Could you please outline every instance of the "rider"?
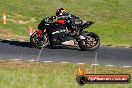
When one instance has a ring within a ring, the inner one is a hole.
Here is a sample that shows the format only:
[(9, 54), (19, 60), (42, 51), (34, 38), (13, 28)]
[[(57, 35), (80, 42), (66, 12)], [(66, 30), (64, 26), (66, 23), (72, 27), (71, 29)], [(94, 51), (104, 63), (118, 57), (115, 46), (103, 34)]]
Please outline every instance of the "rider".
[[(65, 20), (64, 24), (65, 23), (67, 27), (67, 28), (71, 30), (72, 31), (67, 34), (71, 35), (76, 35), (76, 30), (75, 32), (76, 28), (74, 24), (73, 25), (73, 20), (70, 18), (72, 18), (70, 14), (69, 14), (62, 8), (58, 9), (57, 8), (56, 15), (57, 16), (53, 16), (50, 18), (61, 20)], [(45, 25), (45, 19), (43, 19), (38, 26), (38, 29), (45, 29), (43, 25)]]
[(75, 30), (76, 30), (75, 24), (74, 26), (72, 19), (71, 21), (71, 17), (70, 14), (67, 13), (64, 9), (65, 8), (59, 8), (61, 9), (57, 9), (56, 14), (57, 19), (60, 19), (65, 20), (65, 23), (68, 29), (70, 29), (72, 31), (68, 34), (73, 35), (75, 35), (76, 34)]

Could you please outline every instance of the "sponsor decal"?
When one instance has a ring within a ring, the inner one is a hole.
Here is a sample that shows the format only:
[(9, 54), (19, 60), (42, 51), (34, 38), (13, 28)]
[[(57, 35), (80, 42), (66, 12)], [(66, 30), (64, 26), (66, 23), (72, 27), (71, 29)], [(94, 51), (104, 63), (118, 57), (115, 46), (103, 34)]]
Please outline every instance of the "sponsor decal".
[(63, 30), (52, 32), (52, 34), (56, 34), (64, 32), (66, 32), (66, 30), (64, 28)]

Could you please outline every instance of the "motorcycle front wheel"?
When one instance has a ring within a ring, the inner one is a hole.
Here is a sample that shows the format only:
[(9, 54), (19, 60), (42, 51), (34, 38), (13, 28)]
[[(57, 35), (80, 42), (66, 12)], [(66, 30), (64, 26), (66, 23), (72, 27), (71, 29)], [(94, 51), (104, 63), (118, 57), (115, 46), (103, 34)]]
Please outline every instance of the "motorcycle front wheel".
[(47, 47), (49, 44), (49, 38), (47, 34), (42, 35), (38, 35), (38, 32), (37, 31), (33, 33), (30, 37), (30, 42), (34, 47), (38, 48)]
[(84, 32), (83, 36), (86, 38), (79, 41), (78, 40), (79, 47), (82, 49), (80, 50), (89, 51), (93, 51), (99, 48), (100, 44), (100, 39), (98, 35), (93, 32)]

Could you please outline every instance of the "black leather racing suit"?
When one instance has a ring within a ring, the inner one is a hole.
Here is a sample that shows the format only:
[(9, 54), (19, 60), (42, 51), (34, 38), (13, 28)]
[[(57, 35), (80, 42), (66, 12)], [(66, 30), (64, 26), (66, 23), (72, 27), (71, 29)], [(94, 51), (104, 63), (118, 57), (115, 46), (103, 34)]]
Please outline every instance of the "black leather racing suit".
[(73, 23), (74, 23), (70, 14), (66, 13), (62, 14), (64, 15), (59, 15), (58, 14), (57, 19), (64, 19), (65, 21), (65, 23), (68, 29), (72, 30), (71, 31), (70, 33), (71, 33), (75, 31), (75, 27)]

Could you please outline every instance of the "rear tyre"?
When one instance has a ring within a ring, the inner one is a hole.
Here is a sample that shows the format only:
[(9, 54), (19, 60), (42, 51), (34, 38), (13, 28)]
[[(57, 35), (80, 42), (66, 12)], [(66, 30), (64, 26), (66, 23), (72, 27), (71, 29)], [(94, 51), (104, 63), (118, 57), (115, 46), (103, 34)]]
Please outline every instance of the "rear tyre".
[(78, 41), (79, 47), (82, 49), (80, 50), (87, 51), (93, 51), (99, 48), (100, 44), (100, 39), (98, 35), (92, 32), (86, 32), (82, 35), (85, 36), (85, 39)]
[(38, 35), (38, 32), (37, 31), (33, 33), (30, 37), (30, 43), (37, 48), (47, 47), (49, 44), (49, 38), (47, 34), (42, 35)]

